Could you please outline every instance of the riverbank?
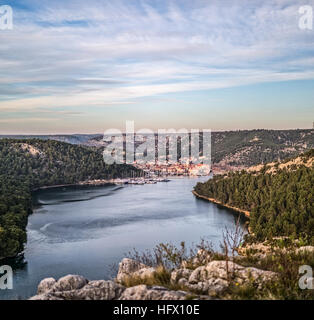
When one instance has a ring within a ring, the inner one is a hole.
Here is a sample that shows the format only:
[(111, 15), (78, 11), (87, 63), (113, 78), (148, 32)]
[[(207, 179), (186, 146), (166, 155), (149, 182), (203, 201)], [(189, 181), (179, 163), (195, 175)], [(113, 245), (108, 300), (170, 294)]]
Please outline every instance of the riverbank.
[(250, 218), (250, 212), (242, 209), (225, 204), (213, 198), (210, 198), (199, 194), (194, 190), (191, 192), (198, 198), (200, 198), (214, 203), (233, 210), (243, 214), (248, 218)]
[(68, 187), (89, 186), (97, 186), (114, 185), (135, 184), (139, 185), (150, 184), (154, 184), (160, 182), (169, 182), (170, 180), (166, 178), (152, 178), (148, 179), (140, 178), (127, 178), (125, 179), (118, 178), (114, 179), (105, 179), (87, 180), (72, 184), (66, 184), (47, 186), (43, 186), (32, 190), (32, 192), (43, 190), (59, 188)]
[(44, 186), (33, 189), (32, 192), (35, 192), (41, 190), (53, 189), (65, 187), (69, 187), (86, 186), (102, 186), (110, 184), (115, 184), (115, 183), (114, 179), (108, 180), (102, 179), (104, 180), (89, 180), (71, 184), (62, 184), (58, 185)]

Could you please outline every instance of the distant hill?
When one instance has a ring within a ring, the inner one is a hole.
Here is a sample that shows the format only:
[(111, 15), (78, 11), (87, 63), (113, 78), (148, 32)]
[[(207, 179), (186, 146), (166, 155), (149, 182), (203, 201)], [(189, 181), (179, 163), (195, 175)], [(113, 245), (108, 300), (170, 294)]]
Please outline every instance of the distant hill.
[(296, 130), (256, 130), (242, 131), (214, 132), (212, 135), (212, 163), (220, 166), (223, 168), (227, 166), (245, 168), (258, 164), (281, 160), (297, 155), (314, 147), (314, 130), (306, 129), (300, 129)]
[(194, 190), (197, 195), (207, 198), (211, 201), (217, 202), (228, 207), (234, 207), (249, 213), (250, 219), (250, 229), (258, 240), (262, 240), (276, 236), (291, 236), (295, 238), (300, 238), (312, 244), (314, 244), (314, 148), (304, 154), (283, 162), (279, 162), (246, 171), (236, 172), (230, 172), (224, 175), (218, 175), (204, 183), (198, 183)]
[[(306, 151), (314, 147), (314, 129), (277, 130), (261, 130), (222, 131), (224, 132), (212, 132), (212, 163), (215, 172), (223, 172), (229, 170), (237, 170), (255, 165), (286, 159)], [(94, 147), (102, 148), (108, 144), (103, 141), (103, 134), (76, 134), (72, 135), (54, 135), (32, 136), (0, 136), (0, 139), (5, 137), (16, 138), (25, 138), (29, 137), (47, 140), (53, 140)]]
[(28, 139), (2, 139), (0, 142), (0, 259), (6, 257), (14, 256), (23, 250), (23, 246), (26, 241), (26, 234), (25, 230), (27, 223), (27, 217), (32, 211), (31, 191), (39, 187), (66, 184), (72, 184), (91, 179), (104, 179), (129, 176), (132, 174), (140, 171), (129, 165), (106, 165), (100, 153), (84, 146), (78, 146), (52, 140)]
[(72, 144), (76, 144), (80, 145), (80, 144), (84, 145), (84, 144), (88, 145), (88, 141), (97, 137), (101, 136), (102, 135), (94, 134), (79, 134), (65, 135), (59, 134), (61, 135), (0, 135), (0, 139), (33, 139), (48, 140), (52, 140), (69, 143)]

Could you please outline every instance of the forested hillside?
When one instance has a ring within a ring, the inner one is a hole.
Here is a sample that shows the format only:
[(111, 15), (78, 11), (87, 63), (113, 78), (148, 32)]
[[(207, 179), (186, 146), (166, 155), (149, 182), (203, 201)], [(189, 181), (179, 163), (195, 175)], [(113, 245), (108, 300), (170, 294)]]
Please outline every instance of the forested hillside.
[(217, 164), (235, 166), (242, 166), (247, 167), (258, 164), (281, 160), (297, 155), (314, 147), (314, 130), (308, 129), (300, 129), (296, 130), (252, 130), (220, 132), (212, 132), (212, 163)]
[[(226, 167), (230, 166), (234, 169), (244, 167), (285, 159), (296, 155), (306, 151), (314, 147), (314, 129), (308, 129), (274, 130), (267, 130), (261, 129), (259, 130), (246, 130), (230, 131), (212, 132), (212, 164), (220, 166), (223, 172)], [(83, 135), (75, 134), (73, 135), (44, 135), (35, 137), (44, 140), (51, 140), (62, 141), (74, 144), (78, 144), (103, 148), (107, 143), (103, 141), (103, 134)], [(0, 136), (0, 140), (6, 137), (20, 139), (28, 136)]]
[(18, 140), (4, 139), (0, 141), (0, 258), (14, 256), (23, 250), (23, 246), (26, 241), (26, 234), (25, 230), (27, 223), (27, 216), (31, 213), (32, 209), (31, 192), (38, 187), (65, 184), (71, 184), (90, 179), (101, 179), (121, 177), (129, 175), (131, 171), (138, 172), (134, 167), (126, 165), (106, 165), (103, 160), (101, 153), (95, 151), (86, 147), (73, 145), (61, 142), (53, 141), (45, 141), (37, 139)]
[[(234, 131), (212, 132), (211, 138), (212, 142), (212, 159), (213, 168), (216, 172), (250, 167), (250, 166), (289, 158), (311, 149), (314, 148), (314, 130), (310, 129), (282, 130), (264, 130), (242, 130)], [(99, 135), (98, 137), (93, 137), (83, 143), (87, 145), (101, 147), (106, 144), (103, 140), (103, 136)]]
[(276, 236), (293, 236), (295, 239), (301, 237), (310, 243), (314, 243), (314, 170), (313, 165), (314, 161), (314, 148), (306, 153), (299, 157), (299, 161), (295, 161), (291, 160), (291, 166), (287, 160), (286, 165), (277, 163), (270, 166), (265, 165), (260, 171), (246, 172), (248, 171), (235, 172), (231, 172), (225, 175), (219, 175), (204, 183), (198, 183), (195, 187), (196, 193), (203, 196), (214, 199), (226, 205), (236, 207), (250, 212), (250, 229), (259, 241)]

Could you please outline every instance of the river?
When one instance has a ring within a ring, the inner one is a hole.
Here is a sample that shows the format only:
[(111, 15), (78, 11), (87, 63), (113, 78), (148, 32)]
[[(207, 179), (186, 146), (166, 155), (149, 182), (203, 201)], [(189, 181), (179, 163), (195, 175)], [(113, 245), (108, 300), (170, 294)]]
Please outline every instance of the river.
[(201, 238), (211, 241), (217, 250), (221, 241), (224, 228), (235, 228), (235, 216), (232, 211), (202, 200), (196, 199), (191, 192), (195, 184), (204, 178), (173, 179), (167, 183), (115, 186), (111, 185), (99, 187), (72, 187), (44, 190), (38, 192), (33, 196), (36, 207), (33, 214), (29, 218), (27, 230), (28, 240), (25, 250), (25, 264), (14, 269), (13, 290), (0, 290), (0, 299), (26, 299), (35, 294), (38, 283), (45, 277), (51, 277), (58, 278), (68, 274), (80, 274), (91, 280), (98, 279), (108, 279), (113, 276), (113, 265), (117, 264), (126, 254), (134, 248), (138, 250), (150, 249), (161, 242), (170, 242), (177, 245), (184, 240), (188, 245), (199, 242)]

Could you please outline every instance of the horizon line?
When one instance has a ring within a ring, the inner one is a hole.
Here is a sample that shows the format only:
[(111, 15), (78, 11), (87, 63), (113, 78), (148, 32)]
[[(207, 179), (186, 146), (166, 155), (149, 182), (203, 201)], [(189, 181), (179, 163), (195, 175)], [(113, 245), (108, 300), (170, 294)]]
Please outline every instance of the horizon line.
[[(0, 137), (7, 136), (69, 136), (73, 135), (77, 136), (92, 135), (98, 135), (100, 136), (105, 134), (101, 133), (97, 132), (98, 133), (45, 133), (38, 133), (40, 134), (32, 133), (0, 133)], [(232, 129), (216, 130), (212, 130), (210, 131), (214, 133), (217, 132), (230, 132), (249, 131), (289, 131), (296, 130), (294, 131), (310, 130), (314, 130), (314, 128), (293, 128), (281, 129), (257, 128), (255, 129)], [(127, 134), (125, 133), (127, 132), (120, 130), (122, 134)], [(211, 130), (209, 129), (199, 129), (200, 131), (207, 130)], [(151, 130), (155, 133), (153, 134), (159, 133), (155, 130)], [(138, 130), (134, 130), (134, 133), (137, 133)], [(161, 130), (170, 130), (164, 128)], [(191, 131), (191, 128), (186, 130)]]

